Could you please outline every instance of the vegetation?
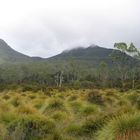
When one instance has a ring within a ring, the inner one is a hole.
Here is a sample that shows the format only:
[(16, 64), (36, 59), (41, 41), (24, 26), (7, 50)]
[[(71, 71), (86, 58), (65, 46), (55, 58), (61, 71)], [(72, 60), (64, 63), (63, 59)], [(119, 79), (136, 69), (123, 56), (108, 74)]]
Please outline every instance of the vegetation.
[(138, 140), (140, 131), (140, 109), (139, 105), (140, 97), (140, 90), (133, 90), (123, 91), (123, 92), (118, 89), (71, 89), (67, 88), (64, 90), (58, 88), (51, 90), (49, 95), (42, 91), (38, 90), (37, 92), (31, 91), (23, 91), (20, 87), (15, 90), (5, 90), (0, 93), (0, 140), (57, 140), (84, 140), (82, 139), (91, 140), (115, 140), (119, 139), (123, 140)]
[(24, 55), (15, 51), (7, 45), (4, 41), (0, 40), (0, 88), (1, 90), (6, 88), (10, 85), (19, 85), (24, 86), (24, 90), (32, 90), (34, 87), (34, 91), (38, 90), (42, 85), (42, 90), (46, 90), (45, 88), (50, 86), (55, 87), (65, 87), (65, 86), (69, 87), (90, 88), (94, 87), (99, 88), (122, 88), (127, 89), (134, 88), (139, 88), (140, 82), (140, 61), (138, 57), (140, 53), (133, 43), (130, 44), (130, 46), (123, 42), (114, 44), (114, 49), (109, 49), (103, 48), (96, 46), (92, 46), (92, 45), (87, 48), (79, 48), (67, 51), (65, 51), (60, 54), (53, 57), (47, 59), (30, 57)]
[(107, 49), (96, 46), (91, 46), (87, 48), (79, 48), (64, 52), (58, 55), (48, 59), (36, 58), (29, 57), (19, 53), (10, 48), (4, 41), (0, 40), (0, 110), (0, 140), (139, 140), (140, 138), (140, 62), (139, 57), (140, 53), (132, 42), (128, 47), (126, 43), (121, 42), (114, 44), (114, 49)]

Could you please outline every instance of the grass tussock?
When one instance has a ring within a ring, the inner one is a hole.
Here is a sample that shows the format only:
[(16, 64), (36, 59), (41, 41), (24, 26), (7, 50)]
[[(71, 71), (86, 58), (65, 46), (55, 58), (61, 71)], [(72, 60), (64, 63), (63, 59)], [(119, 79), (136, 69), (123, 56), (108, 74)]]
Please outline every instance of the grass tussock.
[(112, 140), (131, 140), (135, 139), (135, 140), (140, 138), (140, 114), (138, 113), (134, 113), (136, 114), (123, 114), (123, 115), (112, 118), (107, 125), (104, 126), (98, 134), (97, 140), (107, 140), (105, 139)]
[(34, 87), (24, 87), (24, 89), (17, 91), (12, 90), (6, 91), (1, 92), (0, 97), (0, 140), (140, 140), (140, 97), (139, 90), (134, 90), (122, 92), (116, 89), (71, 89), (65, 88), (60, 89), (46, 88), (43, 90), (36, 89), (35, 91), (30, 90)]

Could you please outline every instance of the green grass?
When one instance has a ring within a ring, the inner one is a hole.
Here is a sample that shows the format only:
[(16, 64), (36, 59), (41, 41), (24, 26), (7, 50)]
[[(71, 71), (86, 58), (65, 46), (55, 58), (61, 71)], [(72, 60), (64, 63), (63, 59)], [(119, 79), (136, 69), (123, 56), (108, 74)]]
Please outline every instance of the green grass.
[(34, 92), (26, 90), (27, 91), (9, 91), (7, 90), (0, 93), (0, 140), (64, 140), (139, 140), (140, 132), (140, 91), (131, 90), (126, 92), (121, 92), (116, 89), (89, 89), (81, 90), (67, 89), (63, 90), (55, 89), (51, 89), (50, 93), (46, 95), (46, 91), (42, 91)]
[(109, 121), (107, 125), (104, 126), (101, 130), (98, 135), (97, 140), (107, 140), (105, 139), (112, 140), (128, 140), (137, 139), (139, 138), (140, 140), (140, 113), (136, 113), (134, 114), (124, 114), (113, 118)]

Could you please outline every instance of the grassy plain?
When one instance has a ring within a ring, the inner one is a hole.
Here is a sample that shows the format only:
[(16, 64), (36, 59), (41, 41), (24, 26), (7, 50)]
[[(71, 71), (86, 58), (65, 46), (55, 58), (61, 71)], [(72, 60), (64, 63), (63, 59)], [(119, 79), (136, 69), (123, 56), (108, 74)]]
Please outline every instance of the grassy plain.
[(122, 91), (118, 89), (77, 89), (79, 90), (71, 89), (49, 89), (45, 91), (39, 91), (35, 92), (31, 91), (23, 91), (21, 88), (16, 90), (7, 90), (1, 91), (0, 96), (0, 140), (139, 140), (140, 138), (140, 90), (134, 90)]

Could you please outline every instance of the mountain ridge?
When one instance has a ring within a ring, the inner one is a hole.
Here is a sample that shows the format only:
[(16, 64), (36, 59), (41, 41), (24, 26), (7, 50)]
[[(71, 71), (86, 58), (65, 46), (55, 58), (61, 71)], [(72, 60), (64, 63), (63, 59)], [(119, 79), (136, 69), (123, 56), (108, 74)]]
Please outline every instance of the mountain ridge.
[[(63, 51), (63, 52), (54, 56), (48, 58), (36, 57), (31, 57), (27, 55), (21, 53), (15, 50), (8, 45), (4, 40), (0, 39), (0, 64), (7, 63), (13, 64), (16, 63), (27, 63), (44, 62), (51, 62), (52, 64), (55, 63), (66, 63), (72, 61), (76, 61), (74, 62), (80, 65), (90, 65), (91, 67), (96, 66), (97, 66), (103, 61), (110, 65), (111, 65), (112, 61), (110, 57), (109, 56), (112, 52), (114, 49), (109, 48), (105, 48), (95, 45), (91, 45), (87, 47), (81, 47), (83, 46), (73, 48), (73, 49)], [(133, 58), (132, 57), (128, 55), (129, 59), (133, 60)], [(118, 50), (114, 50), (116, 51), (120, 53), (122, 53)]]
[(27, 55), (17, 51), (11, 47), (2, 39), (0, 39), (0, 64), (5, 63), (23, 63), (35, 61), (42, 60), (42, 58), (38, 57), (31, 57)]

